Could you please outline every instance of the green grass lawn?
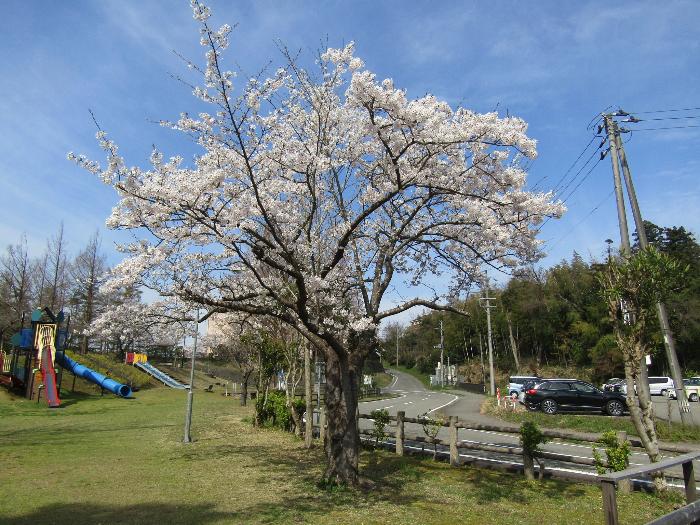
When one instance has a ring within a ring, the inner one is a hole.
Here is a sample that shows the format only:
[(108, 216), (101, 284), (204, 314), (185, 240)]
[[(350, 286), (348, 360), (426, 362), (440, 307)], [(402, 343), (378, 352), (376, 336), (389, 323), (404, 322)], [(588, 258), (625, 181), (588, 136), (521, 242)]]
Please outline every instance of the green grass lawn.
[[(251, 416), (251, 410), (219, 394), (194, 393), (193, 444), (181, 444), (186, 393), (160, 387), (138, 392), (134, 400), (83, 394), (64, 394), (62, 408), (50, 410), (45, 405), (14, 398), (0, 389), (0, 522), (6, 525), (50, 523), (75, 525), (86, 523), (120, 524), (155, 523), (177, 524), (276, 523), (312, 523), (316, 524), (375, 523), (546, 524), (603, 523), (600, 489), (594, 486), (553, 481), (527, 483), (522, 477), (468, 467), (456, 469), (433, 461), (398, 457), (387, 452), (362, 452), (362, 472), (377, 483), (369, 493), (347, 489), (324, 490), (317, 487), (323, 468), (322, 450), (318, 445), (309, 453), (296, 437), (273, 429), (255, 429), (242, 420)], [(621, 523), (641, 524), (672, 509), (675, 500), (639, 493), (619, 496)]]
[[(116, 355), (112, 354), (99, 354), (91, 352), (83, 355), (71, 350), (67, 350), (66, 355), (78, 363), (110, 378), (118, 382), (140, 389), (145, 389), (160, 385), (158, 381), (134, 366), (125, 364), (117, 359)], [(64, 372), (64, 385), (68, 385), (72, 379), (72, 375), (68, 372)], [(99, 386), (92, 385), (92, 391), (99, 391)]]
[(384, 372), (373, 374), (373, 383), (376, 388), (385, 388), (392, 384), (394, 380), (394, 376)]
[[(588, 414), (568, 414), (560, 413), (552, 416), (539, 412), (532, 412), (520, 410), (514, 411), (498, 407), (494, 398), (487, 398), (482, 405), (482, 412), (495, 416), (505, 421), (519, 424), (525, 421), (531, 421), (544, 428), (557, 428), (574, 430), (584, 432), (601, 433), (608, 430), (625, 431), (632, 436), (637, 436), (638, 434), (629, 416), (614, 417)], [(670, 424), (665, 421), (657, 421), (656, 429), (660, 440), (670, 442), (689, 442), (696, 443), (700, 442), (700, 426), (689, 427), (674, 423)]]
[(420, 381), (427, 388), (431, 388), (429, 378), (430, 374), (421, 373), (421, 372), (414, 368), (408, 368), (404, 366), (391, 366), (400, 371), (411, 375)]

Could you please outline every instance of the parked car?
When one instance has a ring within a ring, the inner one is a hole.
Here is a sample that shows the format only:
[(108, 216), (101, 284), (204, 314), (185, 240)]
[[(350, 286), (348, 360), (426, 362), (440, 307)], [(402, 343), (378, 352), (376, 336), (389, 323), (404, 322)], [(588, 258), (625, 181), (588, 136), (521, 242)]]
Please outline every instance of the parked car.
[(521, 393), (524, 383), (534, 381), (540, 380), (541, 378), (534, 376), (511, 376), (509, 379), (508, 391), (508, 395), (512, 397), (514, 394), (517, 396)]
[(648, 378), (650, 390), (650, 395), (666, 395), (668, 391), (675, 389), (672, 378), (664, 376), (661, 377), (650, 377)]
[(525, 392), (543, 379), (538, 378), (536, 379), (531, 379), (527, 380), (523, 383), (519, 394), (518, 395), (518, 399), (521, 404), (524, 404), (524, 400)]
[(610, 415), (619, 416), (623, 414), (627, 408), (624, 394), (618, 392), (602, 391), (587, 382), (574, 379), (546, 379), (534, 385), (525, 392), (524, 400), (527, 408), (531, 410), (539, 409), (548, 414), (555, 414), (560, 410), (591, 410), (602, 411)]
[[(700, 376), (695, 378), (685, 379), (683, 380), (685, 391), (687, 397), (690, 402), (696, 402), (700, 401)], [(675, 390), (668, 390), (667, 395), (672, 399), (677, 398)]]
[(619, 392), (626, 393), (626, 380), (623, 378), (611, 378), (605, 382), (602, 386), (602, 390), (604, 391)]

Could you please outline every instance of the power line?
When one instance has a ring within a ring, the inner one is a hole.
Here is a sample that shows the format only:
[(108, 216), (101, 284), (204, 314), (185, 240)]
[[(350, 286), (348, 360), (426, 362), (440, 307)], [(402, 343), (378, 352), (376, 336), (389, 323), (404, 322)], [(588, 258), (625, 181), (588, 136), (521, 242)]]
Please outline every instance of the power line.
[(666, 127), (644, 128), (636, 128), (633, 130), (629, 130), (625, 129), (624, 131), (635, 131), (633, 132), (642, 131), (667, 130), (676, 129), (699, 128), (700, 128), (700, 125), (687, 125), (685, 126), (670, 126)]
[(597, 137), (597, 135), (594, 135), (575, 160), (569, 167), (554, 187), (552, 191), (556, 193), (559, 187), (563, 182), (574, 167), (582, 157)]
[(584, 222), (599, 209), (602, 205), (608, 201), (610, 197), (614, 194), (614, 190), (611, 190), (609, 194), (602, 200), (592, 209), (580, 220), (574, 225), (565, 232), (554, 244), (550, 244), (549, 247), (550, 250), (557, 246), (557, 245), (573, 231)]
[[(602, 159), (600, 158), (596, 162), (588, 171), (576, 186), (569, 193), (563, 200), (562, 198), (562, 203), (565, 203), (581, 185), (587, 178), (593, 170), (598, 164)], [(583, 166), (579, 170), (566, 187), (562, 188), (562, 192), (566, 190), (586, 166), (597, 152), (597, 148)], [(538, 234), (544, 226), (548, 223), (552, 216), (548, 216), (542, 223), (537, 230)]]
[(577, 190), (589, 176), (598, 164), (601, 162), (602, 158), (599, 158), (591, 167), (585, 175), (581, 179), (578, 184), (574, 187), (562, 201), (565, 203)]
[(689, 111), (700, 110), (700, 107), (696, 107), (692, 108), (685, 108), (667, 109), (657, 110), (645, 111), (641, 111), (629, 112), (635, 114), (646, 114), (663, 113), (674, 112)]
[(692, 115), (690, 116), (666, 117), (652, 118), (640, 119), (642, 122), (647, 121), (657, 121), (674, 120), (695, 119), (700, 118), (700, 115)]
[(579, 169), (576, 173), (566, 185), (560, 189), (559, 193), (560, 195), (567, 191), (570, 186), (575, 182), (577, 178), (590, 162), (598, 153), (598, 149), (595, 149), (583, 165)]

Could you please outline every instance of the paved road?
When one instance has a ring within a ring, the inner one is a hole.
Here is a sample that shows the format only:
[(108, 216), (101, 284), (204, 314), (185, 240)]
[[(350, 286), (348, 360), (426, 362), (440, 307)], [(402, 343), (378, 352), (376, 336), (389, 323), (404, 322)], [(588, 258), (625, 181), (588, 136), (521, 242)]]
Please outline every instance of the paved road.
[[(395, 378), (395, 382), (383, 391), (399, 395), (398, 397), (360, 404), (360, 413), (368, 413), (376, 409), (384, 408), (393, 416), (400, 410), (405, 411), (407, 417), (417, 417), (422, 414), (456, 415), (462, 421), (480, 424), (502, 424), (501, 420), (479, 413), (479, 408), (485, 396), (460, 391), (458, 395), (447, 392), (426, 390), (417, 379), (407, 374), (394, 370), (388, 370)], [(519, 436), (514, 434), (490, 431), (459, 429), (458, 439), (462, 442), (477, 442), (508, 446), (518, 446)], [(591, 445), (576, 444), (554, 440), (544, 445), (543, 449), (557, 453), (589, 458), (593, 456)], [(468, 451), (462, 450), (461, 458), (477, 458), (498, 463), (521, 464), (517, 455), (477, 451)], [(574, 470), (578, 472), (594, 473), (594, 468), (582, 465), (574, 465), (570, 463), (559, 463), (546, 459), (547, 468), (554, 470)], [(406, 436), (425, 436), (421, 425), (406, 423), (405, 429)], [(630, 459), (631, 465), (648, 464), (648, 457), (644, 452), (634, 451)], [(448, 440), (448, 430), (444, 427), (437, 437)], [(361, 427), (369, 428), (373, 425), (367, 420), (361, 420)], [(674, 470), (670, 474), (680, 476), (680, 470)], [(696, 466), (697, 476), (700, 480), (700, 469)]]
[[(657, 418), (668, 421), (669, 414), (670, 412), (672, 422), (680, 422), (680, 417), (678, 409), (678, 403), (674, 400), (669, 400), (664, 396), (652, 396), (654, 412)], [(700, 426), (700, 402), (691, 402), (689, 404), (694, 423)]]

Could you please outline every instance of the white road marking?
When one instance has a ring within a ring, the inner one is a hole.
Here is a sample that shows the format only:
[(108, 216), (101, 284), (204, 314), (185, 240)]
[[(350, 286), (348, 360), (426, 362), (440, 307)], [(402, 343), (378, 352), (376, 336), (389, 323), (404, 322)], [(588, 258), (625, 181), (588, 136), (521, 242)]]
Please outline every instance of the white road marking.
[(426, 413), (431, 413), (435, 411), (445, 407), (453, 403), (459, 399), (458, 396), (454, 395), (453, 396), (454, 399), (444, 404), (430, 410)]
[[(465, 431), (478, 432), (486, 434), (491, 434), (503, 437), (508, 437), (513, 438), (518, 436), (515, 434), (509, 434), (498, 432), (485, 430), (475, 429), (460, 429)], [(552, 441), (551, 443), (562, 446), (581, 448), (587, 449), (591, 450), (592, 446), (584, 445), (569, 443), (558, 441)], [(646, 453), (638, 452), (631, 452), (632, 455), (636, 455), (646, 457), (647, 455)]]

